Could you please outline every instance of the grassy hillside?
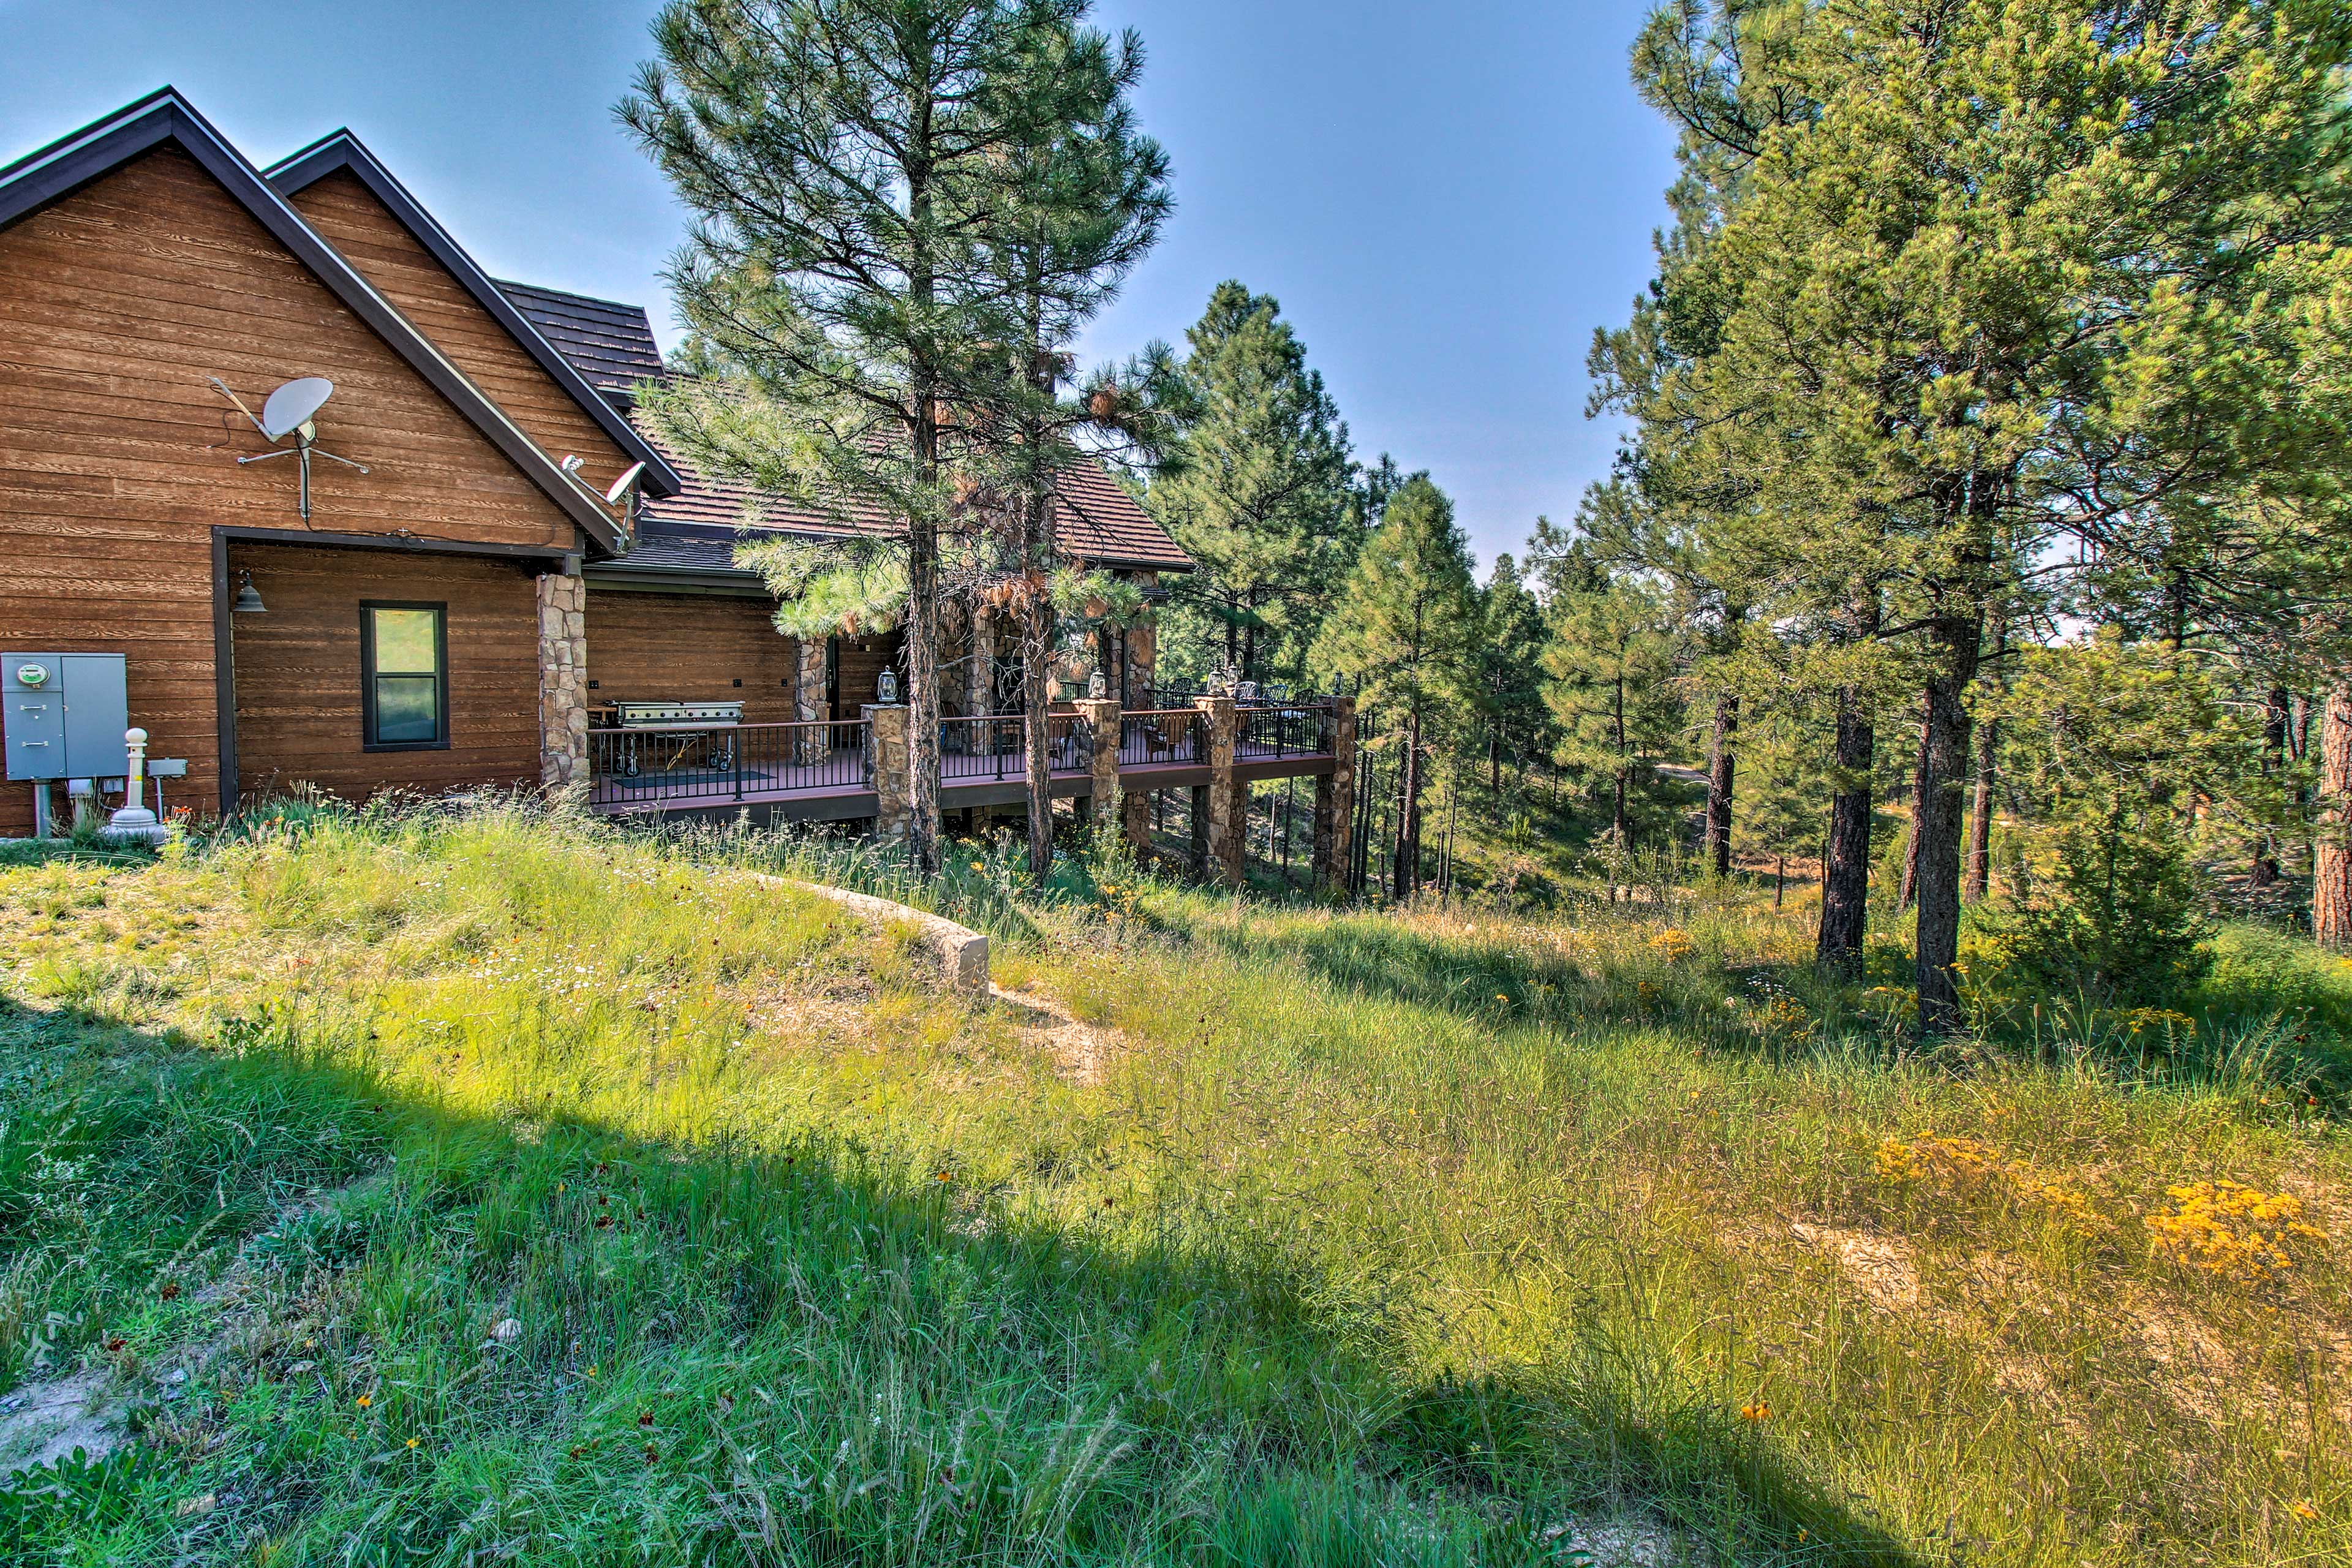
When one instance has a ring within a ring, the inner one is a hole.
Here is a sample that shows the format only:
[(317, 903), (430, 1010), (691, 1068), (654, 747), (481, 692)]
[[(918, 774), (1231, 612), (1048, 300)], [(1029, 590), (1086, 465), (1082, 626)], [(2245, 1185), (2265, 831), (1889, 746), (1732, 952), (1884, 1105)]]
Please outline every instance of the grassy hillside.
[(793, 861), (887, 883), (872, 857), (720, 839), (666, 847), (490, 811), (457, 819), (300, 821), (146, 867), (56, 861), (0, 873), (0, 1408), (72, 1381), (137, 1434), (110, 1459), (21, 1475), (0, 1497), (0, 1553), (20, 1563), (2256, 1563), (2352, 1555), (2352, 1286), (2338, 1242), (2351, 1164), (2338, 1124), (2352, 971), (2284, 940), (2237, 930), (2199, 994), (2132, 1015), (1993, 996), (1987, 1038), (1927, 1052), (1895, 1029), (1894, 974), (1839, 990), (1808, 975), (1805, 910), (1664, 888), (1528, 921), (1473, 913), (1343, 917), (1183, 892), (1105, 864), (1046, 905), (1013, 898), (1006, 868), (977, 852), (925, 898), (996, 928), (1003, 1000), (968, 1007), (930, 994), (907, 942), (729, 868)]

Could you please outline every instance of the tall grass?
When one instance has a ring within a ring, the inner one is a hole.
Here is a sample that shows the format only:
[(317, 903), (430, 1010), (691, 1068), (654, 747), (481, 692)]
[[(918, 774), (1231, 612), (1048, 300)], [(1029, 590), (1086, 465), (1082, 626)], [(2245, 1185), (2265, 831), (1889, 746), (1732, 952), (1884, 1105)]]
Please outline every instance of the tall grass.
[[(2290, 1238), (2292, 1266), (2215, 1268), (2152, 1247), (2148, 1217), (2188, 1211), (2168, 1189), (2224, 1179), (2297, 1197), (2313, 1229), (2338, 1230), (2347, 1155), (2326, 1106), (2288, 1100), (2276, 1051), (2323, 1031), (2346, 994), (2326, 962), (2252, 942), (2192, 1022), (2300, 1017), (2296, 1031), (2213, 1045), (2211, 1070), (2146, 1070), (2110, 1049), (1910, 1040), (1870, 992), (1812, 978), (1800, 922), (1731, 888), (1590, 901), (1537, 921), (1457, 910), (1360, 916), (1185, 891), (1099, 854), (1031, 900), (993, 851), (919, 889), (871, 851), (738, 832), (663, 843), (508, 811), (446, 816), (306, 817), (142, 869), (58, 863), (0, 873), (9, 1106), (0, 1141), (0, 1258), (19, 1347), (41, 1323), (47, 1371), (80, 1359), (159, 1396), (144, 1452), (20, 1503), (39, 1560), (418, 1561), (1563, 1563), (1627, 1526), (1707, 1563), (2257, 1563), (2352, 1551), (2346, 1279), (2334, 1239)], [(946, 1003), (921, 987), (903, 944), (738, 874), (747, 867), (862, 881), (994, 926), (1001, 984), (1051, 995), (1112, 1041), (1085, 1075), (1056, 1059), (1018, 1007)], [(184, 1384), (163, 1383), (190, 1344), (215, 1347)], [(44, 1373), (20, 1348), (0, 1382)]]

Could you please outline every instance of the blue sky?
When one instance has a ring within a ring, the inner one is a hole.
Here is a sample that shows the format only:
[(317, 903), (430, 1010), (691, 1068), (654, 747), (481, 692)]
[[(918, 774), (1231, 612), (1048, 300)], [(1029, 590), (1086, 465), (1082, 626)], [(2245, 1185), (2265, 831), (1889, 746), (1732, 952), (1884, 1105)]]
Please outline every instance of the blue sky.
[[(1217, 282), (1230, 276), (1281, 300), (1349, 423), (1360, 452), (1428, 469), (1452, 495), (1482, 559), (1519, 545), (1538, 512), (1566, 518), (1586, 482), (1604, 473), (1617, 433), (1584, 419), (1584, 353), (1594, 326), (1620, 320), (1645, 278), (1671, 165), (1671, 136), (1626, 84), (1625, 52), (1645, 6), (1637, 0), (1548, 5), (1478, 0), (1100, 0), (1100, 20), (1140, 30), (1150, 55), (1140, 117), (1171, 152), (1179, 207), (1163, 240), (1085, 344), (1090, 357), (1122, 356), (1156, 336), (1178, 342)], [(264, 163), (340, 125), (353, 129), (495, 274), (649, 304), (666, 342), (675, 335), (656, 275), (683, 227), (660, 180), (614, 128), (609, 112), (644, 53), (652, 0), (200, 5), (179, 0), (0, 0), (0, 162), (16, 156), (168, 81)]]

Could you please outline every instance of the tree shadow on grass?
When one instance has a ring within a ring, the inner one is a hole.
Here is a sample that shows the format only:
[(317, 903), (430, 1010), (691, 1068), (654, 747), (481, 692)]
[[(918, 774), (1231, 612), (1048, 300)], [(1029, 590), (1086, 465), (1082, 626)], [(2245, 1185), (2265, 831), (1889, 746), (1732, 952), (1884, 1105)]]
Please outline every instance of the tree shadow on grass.
[(1655, 1431), (1601, 1397), (1562, 1398), (1503, 1381), (1402, 1384), (1381, 1364), (1376, 1329), (1328, 1305), (1315, 1280), (1197, 1229), (1036, 1219), (1010, 1200), (837, 1142), (691, 1144), (630, 1137), (545, 1103), (506, 1120), (473, 1115), (324, 1059), (278, 1025), (230, 1025), (222, 1051), (139, 1032), (91, 1010), (0, 1005), (0, 1065), (18, 1106), (0, 1131), (0, 1270), (65, 1291), (53, 1254), (106, 1259), (79, 1282), (61, 1357), (112, 1367), (143, 1440), (119, 1462), (0, 1485), (0, 1520), (36, 1553), (76, 1541), (205, 1562), (268, 1539), (359, 1563), (460, 1550), (530, 1561), (834, 1562), (1066, 1561), (1529, 1563), (1569, 1561), (1561, 1523), (1623, 1500), (1700, 1543), (1811, 1550), (1832, 1561), (1907, 1563), (1900, 1545), (1750, 1437), (1706, 1418)]

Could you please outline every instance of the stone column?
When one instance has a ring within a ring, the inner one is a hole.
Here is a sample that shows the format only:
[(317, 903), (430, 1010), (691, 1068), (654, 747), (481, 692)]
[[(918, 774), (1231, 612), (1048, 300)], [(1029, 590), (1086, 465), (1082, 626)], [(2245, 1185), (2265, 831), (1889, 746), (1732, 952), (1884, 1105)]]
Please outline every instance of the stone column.
[[(823, 638), (802, 638), (796, 644), (795, 689), (794, 694), (795, 718), (806, 723), (831, 718), (824, 710), (825, 685), (826, 645)], [(812, 730), (801, 731), (795, 759), (801, 765), (813, 765), (823, 761), (830, 751), (830, 732)]]
[(1345, 889), (1351, 862), (1358, 736), (1358, 721), (1353, 696), (1333, 696), (1324, 742), (1333, 757), (1332, 772), (1316, 780), (1313, 872), (1317, 885), (1328, 892)]
[(1208, 791), (1208, 855), (1213, 878), (1225, 886), (1240, 886), (1244, 880), (1244, 843), (1238, 829), (1243, 797), (1234, 773), (1234, 751), (1237, 724), (1234, 703), (1230, 697), (1210, 696), (1193, 700), (1202, 715), (1201, 723), (1206, 743), (1206, 759), (1212, 776)]
[(994, 693), (993, 677), (994, 616), (986, 607), (975, 605), (971, 614), (971, 658), (967, 674), (966, 711), (973, 715), (985, 715), (993, 711)]
[(1088, 699), (1079, 700), (1075, 706), (1090, 736), (1090, 763), (1093, 813), (1099, 814), (1095, 820), (1108, 822), (1118, 798), (1118, 767), (1121, 726), (1121, 704), (1114, 699)]
[(543, 572), (535, 581), (538, 626), (541, 784), (558, 790), (586, 780), (590, 772), (584, 621), (585, 588), (574, 557), (567, 557), (563, 564), (573, 569)]
[(908, 752), (908, 709), (903, 705), (865, 705), (859, 710), (867, 726), (867, 762), (869, 782), (877, 796), (876, 836), (903, 839), (908, 835), (912, 810)]

